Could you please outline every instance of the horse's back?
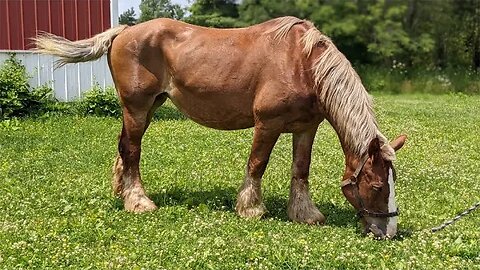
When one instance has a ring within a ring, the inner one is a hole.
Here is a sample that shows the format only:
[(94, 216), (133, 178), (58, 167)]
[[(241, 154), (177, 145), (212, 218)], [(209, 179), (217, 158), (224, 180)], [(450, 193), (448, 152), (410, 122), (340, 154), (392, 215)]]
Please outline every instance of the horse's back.
[[(300, 39), (305, 28), (293, 29), (290, 34), (280, 39), (276, 36), (275, 27), (285, 17), (245, 28), (231, 29), (222, 29), (206, 28), (168, 19), (157, 19), (129, 28), (113, 42), (111, 57), (120, 59), (118, 65), (120, 70), (130, 69), (132, 73), (141, 73), (142, 80), (134, 86), (139, 88), (147, 86), (151, 89), (156, 89), (157, 93), (165, 92), (181, 111), (194, 120), (204, 125), (220, 129), (237, 129), (254, 126), (255, 110), (267, 112), (282, 110), (288, 111), (290, 106), (286, 101), (304, 96), (310, 100), (310, 93), (306, 93), (304, 82), (304, 59)], [(135, 74), (129, 76), (124, 72), (128, 84), (132, 83), (131, 77), (136, 78)], [(115, 66), (111, 73), (115, 73)]]

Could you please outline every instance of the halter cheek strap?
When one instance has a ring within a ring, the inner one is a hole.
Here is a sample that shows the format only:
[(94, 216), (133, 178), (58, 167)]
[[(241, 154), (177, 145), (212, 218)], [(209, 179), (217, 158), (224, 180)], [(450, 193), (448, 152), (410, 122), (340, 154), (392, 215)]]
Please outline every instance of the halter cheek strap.
[(360, 163), (353, 174), (348, 178), (346, 179), (341, 182), (341, 188), (345, 187), (345, 186), (353, 184), (356, 185), (357, 183), (357, 179), (360, 173), (363, 169), (369, 157), (367, 153), (362, 159)]
[(360, 218), (365, 216), (372, 217), (386, 218), (398, 216), (399, 214), (398, 208), (393, 212), (386, 212), (388, 213), (371, 211), (365, 208), (365, 205), (359, 194), (358, 179), (359, 175), (363, 169), (369, 157), (367, 153), (362, 159), (355, 171), (350, 177), (346, 179), (341, 182), (341, 188), (343, 189), (345, 186), (352, 185), (354, 194), (355, 197), (359, 206), (360, 210), (357, 211), (357, 214)]

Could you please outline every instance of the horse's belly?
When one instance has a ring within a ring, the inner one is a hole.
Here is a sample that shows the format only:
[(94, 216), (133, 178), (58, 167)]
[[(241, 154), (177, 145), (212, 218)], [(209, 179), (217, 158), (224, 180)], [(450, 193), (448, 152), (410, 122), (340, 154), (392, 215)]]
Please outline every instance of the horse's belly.
[(232, 92), (226, 91), (203, 91), (181, 90), (175, 88), (168, 92), (169, 97), (179, 110), (189, 118), (198, 123), (205, 126), (217, 129), (226, 130), (234, 130), (252, 127), (254, 125), (253, 108), (253, 97), (249, 97), (247, 93)]

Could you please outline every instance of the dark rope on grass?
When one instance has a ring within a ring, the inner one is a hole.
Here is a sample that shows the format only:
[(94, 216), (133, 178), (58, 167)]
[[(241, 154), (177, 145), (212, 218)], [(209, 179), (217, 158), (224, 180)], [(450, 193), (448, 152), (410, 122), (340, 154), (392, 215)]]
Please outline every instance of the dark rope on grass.
[(478, 202), (463, 212), (459, 214), (452, 219), (445, 222), (439, 226), (437, 227), (432, 228), (431, 231), (433, 233), (437, 232), (454, 223), (463, 217), (469, 214), (480, 207), (480, 202)]

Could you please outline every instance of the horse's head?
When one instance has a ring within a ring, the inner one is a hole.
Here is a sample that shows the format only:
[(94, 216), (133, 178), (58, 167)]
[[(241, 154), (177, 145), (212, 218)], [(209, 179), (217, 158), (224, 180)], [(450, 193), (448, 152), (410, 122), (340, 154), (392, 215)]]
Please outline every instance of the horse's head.
[(369, 145), (368, 152), (362, 157), (347, 156), (346, 169), (342, 186), (342, 190), (346, 198), (354, 207), (357, 211), (363, 225), (366, 233), (371, 232), (378, 238), (391, 238), (397, 233), (397, 219), (398, 211), (395, 199), (395, 183), (396, 177), (394, 168), (392, 162), (395, 158), (395, 152), (401, 148), (406, 140), (406, 136), (402, 135), (389, 144), (381, 145), (378, 138), (373, 139)]

